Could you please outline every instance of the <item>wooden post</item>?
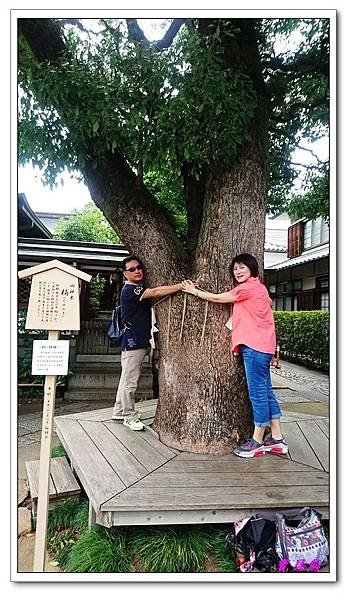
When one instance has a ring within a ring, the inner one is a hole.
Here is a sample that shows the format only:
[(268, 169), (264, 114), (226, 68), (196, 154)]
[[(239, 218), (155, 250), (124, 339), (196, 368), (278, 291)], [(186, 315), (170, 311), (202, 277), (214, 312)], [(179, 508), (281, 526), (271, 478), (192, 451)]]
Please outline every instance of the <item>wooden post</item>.
[(89, 500), (89, 506), (88, 525), (88, 529), (91, 529), (92, 527), (96, 522), (96, 514), (94, 508), (93, 508), (91, 500)]
[[(40, 457), (39, 481), (37, 519), (35, 549), (34, 554), (34, 572), (44, 572), (48, 515), (49, 499), (50, 466), (51, 444), (51, 439), (53, 424), (56, 386), (56, 375), (45, 375), (43, 412)], [(59, 331), (48, 331), (48, 341), (57, 341), (59, 338)]]
[(79, 297), (80, 280), (90, 282), (91, 276), (69, 265), (57, 260), (53, 260), (18, 272), (18, 278), (32, 278), (26, 323), (26, 329), (43, 329), (48, 331), (48, 353), (43, 352), (42, 363), (38, 359), (32, 374), (45, 375), (43, 412), (41, 442), (39, 476), (37, 523), (34, 557), (34, 572), (44, 572), (49, 498), (51, 439), (54, 415), (56, 386), (56, 378), (58, 374), (68, 374), (68, 346), (64, 361), (64, 350), (60, 348), (69, 342), (59, 341), (59, 331), (73, 330), (77, 332), (80, 328)]

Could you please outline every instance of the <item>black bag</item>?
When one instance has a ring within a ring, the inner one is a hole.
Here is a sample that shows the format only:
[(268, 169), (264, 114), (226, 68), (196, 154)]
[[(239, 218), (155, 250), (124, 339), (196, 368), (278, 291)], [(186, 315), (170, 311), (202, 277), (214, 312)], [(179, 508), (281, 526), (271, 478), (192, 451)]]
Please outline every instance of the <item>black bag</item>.
[(242, 519), (242, 520), (232, 524), (232, 530), (226, 537), (227, 544), (236, 554), (236, 563), (241, 571), (244, 572), (256, 570), (262, 572), (277, 572), (277, 568), (279, 559), (275, 549), (276, 539), (276, 523), (257, 515)]
[(117, 306), (112, 312), (112, 316), (111, 321), (107, 334), (110, 341), (110, 345), (113, 347), (118, 347), (120, 343), (121, 337), (124, 333), (124, 329), (121, 323), (121, 307)]

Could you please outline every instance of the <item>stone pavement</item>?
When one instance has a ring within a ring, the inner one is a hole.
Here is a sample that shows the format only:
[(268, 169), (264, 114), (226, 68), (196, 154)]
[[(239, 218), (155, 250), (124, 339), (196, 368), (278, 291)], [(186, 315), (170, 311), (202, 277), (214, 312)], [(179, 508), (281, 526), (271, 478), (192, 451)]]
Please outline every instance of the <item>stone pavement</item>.
[[(26, 477), (25, 462), (31, 460), (38, 460), (40, 456), (40, 442), (42, 418), (42, 399), (34, 400), (20, 400), (18, 410), (18, 500), (19, 514), (18, 523), (19, 527), (18, 556), (18, 572), (31, 572), (32, 570), (35, 536), (31, 531), (30, 510), (30, 500), (26, 484)], [(329, 379), (328, 375), (299, 366), (289, 362), (281, 361), (281, 369), (271, 368), (273, 385), (282, 409), (286, 411), (300, 412), (317, 416), (329, 416)], [(55, 416), (80, 412), (107, 407), (109, 403), (96, 402), (86, 401), (82, 402), (66, 401), (62, 399), (56, 399)], [(52, 560), (47, 554), (45, 572), (59, 572), (59, 568), (52, 564)], [(53, 432), (52, 441), (52, 447), (57, 446), (60, 442), (55, 432)]]

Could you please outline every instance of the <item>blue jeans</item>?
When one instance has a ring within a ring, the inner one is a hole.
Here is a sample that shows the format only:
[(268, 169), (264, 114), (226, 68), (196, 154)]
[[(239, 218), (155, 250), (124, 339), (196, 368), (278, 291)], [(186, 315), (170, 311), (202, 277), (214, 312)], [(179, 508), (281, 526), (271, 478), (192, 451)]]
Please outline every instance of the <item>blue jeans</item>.
[(270, 372), (270, 363), (273, 355), (257, 351), (245, 345), (240, 345), (240, 351), (242, 355), (244, 365), (249, 397), (252, 404), (254, 424), (259, 427), (265, 427), (269, 425), (271, 419), (280, 418), (282, 413), (272, 387)]

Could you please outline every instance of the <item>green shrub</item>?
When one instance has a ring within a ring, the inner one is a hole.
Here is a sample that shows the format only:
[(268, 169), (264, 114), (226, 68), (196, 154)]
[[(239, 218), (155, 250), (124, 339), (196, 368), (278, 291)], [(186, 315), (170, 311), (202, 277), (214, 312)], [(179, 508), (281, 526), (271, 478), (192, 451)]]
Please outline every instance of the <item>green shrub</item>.
[(204, 563), (208, 556), (212, 552), (213, 546), (211, 536), (207, 532), (195, 527), (189, 526), (185, 526), (167, 527), (160, 526), (156, 527), (144, 528), (140, 530), (134, 530), (132, 538), (132, 548), (134, 553), (138, 558), (142, 564), (145, 572), (199, 572), (203, 571)]
[(280, 346), (280, 353), (282, 357), (297, 363), (313, 368), (328, 370), (329, 366), (329, 311), (275, 311), (274, 315), (276, 326), (277, 342)]
[(99, 525), (95, 525), (91, 529), (84, 532), (72, 546), (66, 562), (66, 572), (72, 572), (115, 573), (119, 572), (123, 573), (131, 571), (131, 554), (127, 545), (127, 531), (121, 528), (107, 529)]
[(62, 568), (66, 568), (69, 556), (76, 541), (83, 532), (87, 529), (88, 523), (88, 516), (89, 508), (88, 501), (84, 499), (79, 503), (71, 499), (66, 501), (61, 505), (57, 506), (48, 513), (48, 548), (50, 553)]
[(63, 445), (62, 444), (58, 444), (58, 445), (52, 448), (51, 455), (52, 458), (62, 457), (67, 456), (67, 454)]
[(48, 532), (52, 534), (57, 530), (70, 529), (82, 530), (86, 528), (88, 524), (88, 515), (89, 507), (87, 499), (77, 503), (76, 500), (68, 499), (62, 504), (57, 506), (48, 513)]

